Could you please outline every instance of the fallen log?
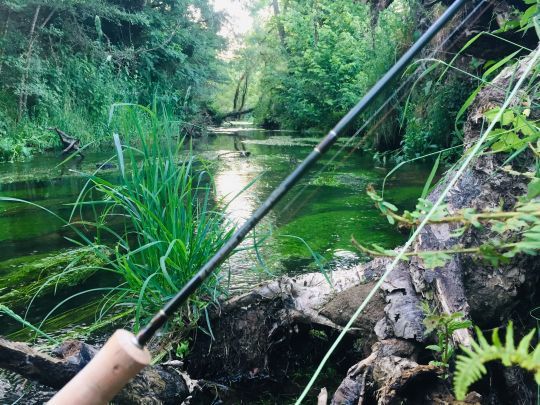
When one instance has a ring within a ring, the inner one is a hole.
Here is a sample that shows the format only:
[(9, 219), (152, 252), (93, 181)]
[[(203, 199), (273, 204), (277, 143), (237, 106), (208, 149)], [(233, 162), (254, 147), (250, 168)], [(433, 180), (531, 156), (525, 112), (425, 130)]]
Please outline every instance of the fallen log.
[[(416, 333), (422, 329), (422, 314), (416, 310), (421, 298), (427, 299), (443, 313), (462, 312), (478, 325), (491, 328), (506, 323), (516, 308), (523, 308), (525, 312), (534, 306), (540, 274), (540, 261), (529, 255), (518, 255), (508, 262), (495, 267), (463, 255), (454, 255), (445, 266), (429, 270), (419, 258), (412, 259), (408, 264), (400, 264), (383, 285), (387, 303), (384, 317), (375, 328), (381, 341), (374, 346), (371, 354), (352, 368), (333, 397), (332, 404), (364, 404), (366, 386), (372, 390), (370, 400), (382, 405), (405, 402), (418, 403), (454, 403), (454, 399), (435, 377), (418, 389), (406, 388), (421, 376), (420, 381), (425, 380), (434, 369), (417, 364), (412, 352), (397, 354), (391, 350), (385, 352), (384, 347), (396, 346), (396, 338), (425, 343), (426, 337)], [(446, 198), (449, 214), (465, 208), (473, 208), (479, 211), (497, 207), (503, 202), (505, 208), (512, 208), (520, 195), (526, 194), (528, 180), (497, 169), (503, 165), (507, 156), (500, 154), (482, 154), (463, 175)], [(519, 77), (530, 60), (526, 58), (520, 62), (517, 72), (512, 68), (504, 69), (494, 80), (493, 85), (481, 91), (471, 109), (465, 128), (465, 149), (470, 148), (479, 137), (482, 130), (482, 116), (484, 112), (501, 104), (506, 96), (506, 89), (513, 78)], [(482, 245), (492, 236), (487, 228), (471, 228), (458, 238), (452, 234), (456, 227), (448, 224), (432, 224), (425, 227), (411, 249), (416, 252), (447, 249), (458, 244), (465, 247)], [(527, 394), (526, 381), (516, 385), (516, 377), (503, 372), (501, 376), (502, 384), (489, 394), (496, 403), (520, 403)], [(512, 162), (514, 169), (525, 171), (534, 167), (534, 156), (529, 150)], [(463, 329), (453, 335), (454, 344), (468, 345), (470, 341), (469, 330)], [(428, 198), (434, 202), (447, 184), (444, 178)], [(480, 403), (479, 395), (473, 392), (465, 403)], [(421, 399), (416, 396), (420, 390), (425, 395)], [(446, 178), (453, 176), (451, 171)]]
[(237, 118), (250, 113), (254, 111), (254, 108), (248, 108), (243, 110), (229, 112), (222, 115), (218, 116), (218, 120), (220, 121), (224, 121), (231, 118)]
[[(279, 381), (287, 377), (289, 373), (317, 362), (328, 347), (328, 343), (347, 322), (350, 316), (372, 288), (374, 279), (380, 274), (382, 260), (375, 260), (357, 269), (335, 271), (326, 278), (322, 273), (311, 273), (295, 277), (284, 277), (254, 289), (250, 292), (227, 301), (212, 314), (210, 321), (212, 336), (200, 332), (195, 336), (192, 348), (186, 361), (189, 374), (196, 378), (202, 377), (220, 381), (248, 381), (258, 376)], [(361, 318), (353, 325), (350, 342), (357, 341), (358, 350), (369, 347), (377, 340), (373, 328), (383, 314), (385, 304), (382, 295), (376, 295)], [(346, 353), (344, 367), (351, 365), (350, 356)]]
[[(0, 338), (0, 367), (14, 372), (24, 377), (55, 389), (59, 389), (64, 385), (79, 371), (88, 363), (97, 351), (95, 347), (76, 341), (67, 341), (53, 351), (54, 357), (40, 352), (23, 343), (10, 341)], [(127, 404), (140, 403), (152, 403), (175, 404), (180, 403), (190, 395), (190, 390), (184, 377), (172, 366), (160, 366), (148, 367), (136, 376), (115, 398), (115, 402)], [(48, 394), (52, 396), (54, 392)]]
[(63, 131), (56, 127), (50, 127), (48, 129), (56, 132), (62, 144), (64, 149), (63, 148), (62, 154), (66, 154), (72, 152), (78, 152), (79, 156), (84, 156), (81, 150), (80, 144), (80, 140), (69, 135)]

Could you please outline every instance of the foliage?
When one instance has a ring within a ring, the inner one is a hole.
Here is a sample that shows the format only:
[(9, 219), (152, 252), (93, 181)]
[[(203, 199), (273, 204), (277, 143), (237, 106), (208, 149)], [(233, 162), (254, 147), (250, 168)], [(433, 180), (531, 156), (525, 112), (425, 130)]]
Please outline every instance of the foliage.
[(60, 342), (33, 325), (18, 315), (6, 306), (1, 304), (0, 305), (0, 313), (3, 313), (9, 316), (19, 322), (26, 327), (33, 331), (37, 334), (56, 344), (60, 343)]
[[(83, 295), (102, 296), (102, 300), (93, 329), (109, 325), (109, 321), (135, 317), (135, 330), (175, 295), (179, 290), (225, 242), (236, 228), (225, 216), (223, 202), (213, 200), (213, 181), (203, 162), (196, 159), (187, 146), (177, 139), (178, 123), (158, 114), (157, 109), (124, 104), (113, 107), (121, 112), (113, 118), (118, 131), (124, 135), (124, 144), (115, 133), (116, 157), (121, 176), (116, 180), (101, 176), (99, 169), (92, 173), (73, 206), (71, 216), (67, 221), (46, 208), (29, 201), (0, 196), (1, 201), (22, 202), (48, 212), (74, 231), (79, 240), (69, 239), (85, 248), (59, 273), (50, 275), (37, 286), (31, 285), (34, 295), (28, 307), (45, 291), (65, 285), (65, 280), (78, 280), (95, 271), (110, 272), (116, 276), (116, 285), (83, 290), (61, 301), (44, 317), (39, 328), (61, 307), (68, 301)], [(206, 312), (207, 305), (227, 293), (226, 286), (217, 270), (179, 311), (169, 326), (178, 329), (195, 325), (199, 317)]]
[[(448, 370), (450, 361), (454, 354), (454, 348), (451, 342), (452, 334), (458, 330), (472, 327), (471, 321), (463, 319), (464, 314), (460, 312), (456, 312), (451, 314), (439, 314), (430, 308), (426, 302), (422, 302), (422, 308), (425, 316), (423, 321), (426, 328), (425, 334), (429, 335), (434, 332), (436, 336), (436, 343), (431, 345), (426, 346), (426, 349), (433, 351), (437, 360), (429, 362), (431, 364)], [(448, 378), (448, 373), (444, 375)]]
[(109, 106), (115, 102), (135, 102), (148, 105), (157, 93), (160, 102), (179, 118), (187, 119), (202, 111), (210, 98), (212, 83), (220, 63), (217, 56), (225, 41), (218, 35), (221, 25), (221, 17), (207, 0), (129, 1), (102, 0), (59, 2), (19, 0), (13, 1), (2, 0), (0, 4), (0, 14), (5, 17), (2, 22), (0, 38), (0, 114), (5, 120), (0, 132), (5, 131), (0, 147), (0, 158), (19, 158), (55, 144), (55, 136), (45, 131), (46, 127), (57, 126), (86, 142), (98, 138), (102, 138), (108, 133), (105, 119)]
[(409, 159), (419, 157), (441, 149), (453, 147), (461, 140), (455, 130), (451, 130), (461, 104), (469, 90), (470, 83), (454, 73), (449, 75), (446, 81), (439, 81), (433, 72), (424, 79), (421, 86), (416, 86), (402, 115), (401, 121), (404, 128), (403, 138), (401, 142), (403, 158)]
[(521, 32), (525, 32), (531, 29), (535, 28), (534, 18), (538, 15), (538, 0), (523, 0), (523, 3), (527, 6), (525, 10), (521, 12), (518, 10), (514, 10), (510, 17), (505, 23), (498, 31), (499, 32), (516, 31)]
[[(271, 18), (261, 30), (254, 33), (255, 41), (263, 65), (260, 80), (260, 99), (254, 116), (259, 123), (273, 123), (285, 128), (300, 129), (326, 129), (333, 125), (357, 102), (359, 97), (380, 77), (393, 62), (401, 46), (405, 47), (411, 38), (412, 28), (412, 8), (414, 3), (407, 0), (395, 1), (388, 9), (381, 12), (375, 20), (371, 6), (361, 2), (318, 0), (314, 1), (289, 1), (281, 7), (281, 13)], [(266, 33), (268, 29), (273, 30), (273, 36)]]
[[(536, 255), (540, 250), (540, 203), (533, 198), (540, 194), (538, 179), (533, 173), (528, 173), (532, 178), (529, 184), (529, 191), (527, 195), (523, 195), (512, 211), (503, 211), (500, 207), (479, 212), (471, 208), (466, 208), (454, 213), (450, 214), (446, 205), (441, 205), (429, 221), (432, 224), (448, 223), (462, 225), (453, 231), (453, 237), (461, 236), (464, 232), (472, 227), (477, 228), (489, 228), (494, 236), (487, 242), (480, 246), (472, 247), (465, 247), (458, 245), (445, 250), (411, 252), (405, 253), (405, 257), (417, 256), (422, 259), (426, 268), (434, 268), (444, 266), (452, 254), (463, 253), (474, 255), (488, 262), (493, 266), (506, 262), (518, 254), (525, 254)], [(373, 187), (369, 187), (367, 193), (374, 201), (379, 210), (385, 215), (391, 224), (399, 223), (401, 226), (410, 227), (418, 225), (433, 205), (429, 200), (420, 198), (414, 212), (405, 211), (402, 215), (397, 214), (398, 209), (377, 194)], [(396, 252), (376, 246), (369, 248), (360, 244), (353, 238), (354, 245), (363, 252), (373, 256), (395, 256)], [(515, 174), (523, 176), (525, 174), (506, 169)]]
[[(530, 120), (530, 101), (525, 101), (526, 108), (521, 108), (521, 111), (515, 112), (511, 110), (507, 111), (503, 114), (502, 119), (499, 123), (499, 128), (496, 128), (492, 133), (494, 140), (490, 147), (493, 152), (511, 152), (522, 149), (535, 142), (540, 138), (540, 120)], [(484, 115), (490, 123), (498, 113), (499, 108), (495, 108), (485, 112)]]
[[(95, 227), (97, 232), (96, 240), (91, 244), (97, 251), (101, 245), (110, 245), (112, 238), (114, 255), (106, 263), (122, 280), (120, 294), (106, 305), (129, 305), (135, 308), (135, 329), (139, 328), (140, 323), (161, 308), (202, 266), (223, 244), (234, 229), (220, 210), (214, 207), (211, 200), (212, 180), (202, 164), (189, 151), (184, 151), (184, 143), (175, 141), (177, 127), (166, 120), (159, 119), (156, 111), (137, 106), (123, 106), (118, 120), (121, 124), (120, 132), (126, 137), (124, 143), (115, 135), (118, 165), (122, 175), (120, 184), (115, 184), (97, 175), (90, 176), (90, 186), (82, 191), (74, 210), (90, 205), (94, 207), (96, 218), (92, 221), (82, 220), (81, 225)], [(214, 274), (182, 309), (177, 317), (182, 324), (195, 322), (208, 303), (216, 299), (225, 292), (218, 273)], [(121, 228), (113, 226), (120, 220)]]
[(476, 328), (478, 342), (472, 341), (472, 348), (461, 347), (466, 355), (458, 355), (456, 365), (456, 370), (454, 380), (454, 388), (457, 400), (463, 400), (467, 393), (469, 387), (487, 373), (485, 364), (491, 361), (500, 360), (506, 367), (516, 365), (533, 373), (535, 377), (536, 383), (540, 385), (540, 344), (537, 344), (534, 350), (530, 351), (531, 343), (535, 333), (534, 329), (527, 334), (516, 346), (514, 342), (514, 333), (512, 321), (507, 327), (505, 341), (504, 345), (499, 338), (498, 328), (494, 329), (492, 335), (492, 343), (490, 344), (486, 339), (479, 328)]

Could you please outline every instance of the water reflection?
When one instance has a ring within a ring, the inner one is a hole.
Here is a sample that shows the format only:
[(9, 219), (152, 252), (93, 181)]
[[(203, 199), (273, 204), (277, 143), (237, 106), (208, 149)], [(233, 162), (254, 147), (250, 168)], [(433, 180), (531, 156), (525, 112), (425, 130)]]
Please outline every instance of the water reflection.
[[(251, 152), (247, 150), (243, 142), (245, 138), (237, 135), (232, 135), (233, 151), (219, 150), (215, 152), (220, 161), (214, 177), (216, 198), (225, 209), (227, 216), (236, 226), (240, 226), (249, 218), (259, 205), (266, 191), (261, 180), (266, 169), (260, 160), (250, 158)], [(260, 239), (256, 234), (247, 239), (240, 245), (239, 249), (227, 262), (224, 267), (230, 272), (230, 284), (232, 291), (241, 291), (264, 279), (268, 274), (268, 270), (265, 266), (263, 256), (266, 252), (266, 246), (261, 246), (255, 249), (254, 244), (260, 243)], [(271, 224), (273, 215), (269, 214), (264, 220), (263, 224)], [(257, 227), (261, 229), (264, 225)]]

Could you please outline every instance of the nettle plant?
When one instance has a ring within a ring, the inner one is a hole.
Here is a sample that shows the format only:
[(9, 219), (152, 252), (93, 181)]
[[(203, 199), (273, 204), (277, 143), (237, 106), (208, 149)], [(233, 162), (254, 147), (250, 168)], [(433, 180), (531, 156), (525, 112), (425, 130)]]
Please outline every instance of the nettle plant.
[[(538, 140), (540, 134), (538, 126), (539, 122), (530, 119), (531, 109), (530, 110), (531, 100), (524, 101), (525, 108), (518, 112), (510, 110), (504, 112), (498, 126), (500, 127), (493, 130), (490, 138), (493, 142), (490, 147), (492, 152), (506, 152), (519, 151), (527, 147), (529, 144)], [(498, 107), (485, 112), (484, 115), (490, 124), (500, 111)]]

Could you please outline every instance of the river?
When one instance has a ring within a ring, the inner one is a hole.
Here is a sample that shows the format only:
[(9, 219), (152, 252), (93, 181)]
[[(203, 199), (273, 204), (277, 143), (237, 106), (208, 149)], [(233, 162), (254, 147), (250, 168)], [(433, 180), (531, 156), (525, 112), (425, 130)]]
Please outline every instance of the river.
[[(325, 271), (352, 266), (362, 259), (350, 244), (351, 234), (366, 244), (374, 243), (390, 249), (403, 242), (405, 235), (400, 233), (378, 212), (364, 190), (370, 182), (379, 187), (392, 166), (377, 166), (370, 155), (356, 151), (343, 140), (290, 193), (269, 215), (257, 229), (257, 236), (272, 234), (257, 251), (241, 251), (225, 264), (225, 270), (230, 271), (231, 291), (241, 291), (256, 283), (278, 274), (295, 274), (308, 271)], [(87, 180), (87, 174), (96, 170), (96, 166), (114, 155), (111, 149), (87, 152), (84, 159), (75, 158), (60, 166), (63, 159), (57, 152), (46, 153), (24, 162), (0, 163), (0, 196), (22, 199), (33, 203), (0, 202), (0, 303), (9, 304), (18, 314), (24, 314), (29, 296), (23, 300), (13, 299), (19, 290), (47, 276), (46, 268), (66, 266), (75, 245), (69, 239), (75, 236), (51, 212), (67, 219), (78, 195)], [(193, 141), (193, 152), (211, 162), (217, 197), (227, 200), (241, 192), (227, 207), (228, 216), (240, 224), (316, 144), (318, 137), (288, 132), (270, 132), (247, 127), (220, 128), (208, 136)], [(406, 165), (387, 181), (385, 197), (401, 208), (412, 209), (431, 168), (424, 165)], [(75, 282), (39, 297), (34, 303), (26, 319), (36, 323), (63, 299), (84, 290), (110, 284), (110, 276), (96, 274), (81, 282)], [(48, 328), (55, 335), (76, 324), (90, 323), (94, 315), (89, 311), (79, 310), (87, 305), (92, 296), (83, 295), (69, 301), (58, 312), (69, 311)], [(7, 335), (21, 326), (11, 318), (0, 314), (0, 334)], [(113, 167), (105, 172), (111, 179), (118, 175)]]

